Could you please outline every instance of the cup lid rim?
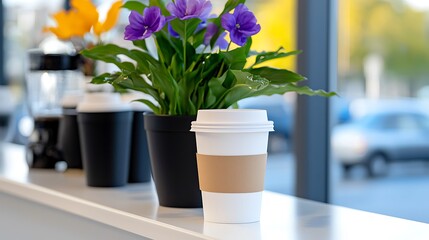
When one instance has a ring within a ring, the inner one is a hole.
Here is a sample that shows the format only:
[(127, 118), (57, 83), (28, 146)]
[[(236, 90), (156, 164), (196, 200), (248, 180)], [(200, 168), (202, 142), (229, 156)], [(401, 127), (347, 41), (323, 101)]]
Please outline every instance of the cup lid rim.
[(192, 129), (189, 131), (194, 132), (216, 133), (249, 133), (268, 132), (274, 132), (275, 130), (271, 128), (272, 129), (233, 129), (235, 130), (229, 129)]
[(194, 126), (263, 126), (272, 125), (275, 123), (272, 121), (254, 122), (212, 122), (205, 122), (193, 121), (190, 123)]
[(242, 126), (232, 125), (226, 126), (228, 125), (223, 125), (213, 126), (215, 125), (207, 126), (200, 126), (192, 124), (191, 127), (191, 131), (196, 132), (259, 132), (274, 131), (274, 125), (272, 124), (260, 125), (248, 125)]

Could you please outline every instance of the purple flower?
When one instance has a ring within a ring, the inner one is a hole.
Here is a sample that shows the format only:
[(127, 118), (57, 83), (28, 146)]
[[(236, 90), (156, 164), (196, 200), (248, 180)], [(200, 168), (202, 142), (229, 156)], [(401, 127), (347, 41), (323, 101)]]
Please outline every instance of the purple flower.
[(129, 20), (130, 24), (126, 26), (124, 36), (124, 40), (140, 40), (145, 39), (149, 37), (154, 33), (160, 31), (164, 26), (166, 21), (164, 16), (161, 15), (161, 11), (159, 7), (149, 7), (144, 9), (143, 15), (140, 15), (137, 11), (132, 11), (129, 16)]
[[(207, 26), (205, 35), (204, 36), (204, 42), (203, 42), (206, 46), (210, 45), (211, 39), (215, 36), (219, 29), (218, 28), (215, 23), (209, 23)], [(220, 47), (220, 49), (226, 49), (228, 45), (228, 42), (223, 38), (226, 36), (226, 32), (222, 32), (219, 36), (214, 45)]]
[(223, 50), (227, 48), (229, 44), (227, 40), (225, 40), (226, 34), (226, 32), (222, 32), (219, 36), (220, 37), (216, 40), (215, 45), (215, 46), (219, 46), (219, 48)]
[(169, 22), (168, 24), (168, 31), (171, 36), (175, 38), (179, 38), (180, 36), (173, 28)]
[(211, 40), (213, 37), (218, 31), (218, 27), (213, 23), (209, 23), (206, 28), (206, 32), (204, 36), (204, 45), (209, 45)]
[(247, 38), (258, 33), (262, 29), (258, 23), (257, 25), (257, 20), (253, 13), (243, 4), (239, 4), (235, 9), (233, 14), (227, 13), (222, 16), (221, 20), (223, 28), (230, 32), (230, 37), (232, 41), (238, 45), (242, 46), (247, 42)]
[(168, 4), (167, 8), (171, 15), (176, 17), (182, 20), (184, 20), (192, 18), (199, 18), (202, 20), (206, 20), (209, 15), (212, 8), (212, 5), (210, 1), (206, 0), (175, 0), (175, 1)]

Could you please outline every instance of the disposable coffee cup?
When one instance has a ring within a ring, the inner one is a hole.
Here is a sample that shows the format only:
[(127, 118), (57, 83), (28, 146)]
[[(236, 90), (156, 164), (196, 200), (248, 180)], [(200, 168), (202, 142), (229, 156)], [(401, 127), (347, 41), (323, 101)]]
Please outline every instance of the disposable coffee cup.
[(134, 93), (132, 94), (122, 94), (121, 98), (124, 103), (130, 104), (131, 109), (133, 117), (132, 124), (132, 129), (130, 149), (130, 159), (129, 172), (128, 183), (143, 183), (151, 181), (151, 170), (149, 153), (146, 132), (144, 128), (144, 120), (143, 113), (151, 110), (143, 103), (134, 101), (134, 100), (144, 98), (140, 94)]
[(269, 131), (274, 131), (272, 121), (268, 121), (266, 110), (250, 110), (227, 109), (225, 110), (199, 110), (196, 121), (192, 122), (191, 130), (196, 133), (198, 171), (200, 188), (202, 192), (204, 217), (205, 221), (220, 223), (250, 223), (259, 221), (266, 165), (268, 138)]
[(77, 106), (79, 131), (82, 152), (83, 166), (85, 170), (87, 185), (95, 187), (113, 187), (122, 186), (126, 184), (128, 180), (132, 119), (132, 114), (130, 105), (122, 102), (119, 93), (89, 93), (84, 96), (83, 101)]
[(82, 161), (78, 127), (77, 118), (77, 113), (76, 108), (78, 104), (83, 98), (83, 94), (79, 93), (69, 93), (63, 97), (61, 102), (63, 113), (59, 125), (58, 148), (60, 151), (64, 160), (67, 164), (67, 168), (73, 168), (82, 169)]

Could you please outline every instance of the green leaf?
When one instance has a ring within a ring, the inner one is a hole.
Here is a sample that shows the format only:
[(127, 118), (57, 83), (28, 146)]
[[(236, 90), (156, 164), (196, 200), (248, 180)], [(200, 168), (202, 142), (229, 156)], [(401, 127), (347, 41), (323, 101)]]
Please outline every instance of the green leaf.
[(225, 13), (229, 12), (233, 9), (238, 5), (242, 3), (243, 4), (247, 1), (245, 0), (228, 0), (225, 5), (224, 8), (224, 9), (220, 15), (220, 16), (224, 14)]
[(124, 55), (134, 60), (136, 60), (134, 55), (127, 49), (118, 46), (113, 44), (109, 44), (105, 45), (99, 45), (94, 47), (90, 49), (86, 49), (80, 52), (83, 56), (97, 60), (100, 60), (108, 63), (112, 63), (122, 70), (134, 71), (136, 69), (135, 68), (132, 63), (128, 62), (121, 62), (120, 57), (119, 59), (118, 55)]
[(180, 68), (181, 64), (178, 59), (179, 58), (177, 53), (175, 53), (172, 58), (170, 66), (168, 67), (168, 71), (170, 72), (173, 77), (173, 78), (177, 79), (181, 77), (180, 76), (182, 68), (181, 67)]
[[(155, 33), (156, 39), (161, 38), (167, 41), (168, 41), (168, 45), (171, 46), (178, 55), (178, 56), (182, 61), (183, 59), (183, 44), (181, 40), (177, 38), (171, 37), (164, 32), (162, 31)], [(159, 44), (158, 44), (159, 46), (161, 45)]]
[(199, 46), (203, 45), (205, 32), (206, 32), (205, 30), (202, 30), (190, 36), (192, 37), (191, 41), (194, 48), (198, 48)]
[(132, 40), (133, 45), (137, 47), (146, 51), (148, 51), (147, 47), (146, 42), (145, 40), (134, 40), (133, 42)]
[(243, 46), (227, 52), (222, 52), (219, 54), (224, 57), (225, 61), (230, 69), (235, 70), (242, 70), (245, 66), (247, 62), (248, 53), (249, 53), (251, 45), (252, 45), (252, 39), (250, 38), (249, 37), (245, 45)]
[(265, 88), (262, 90), (251, 95), (253, 96), (268, 95), (279, 94), (283, 94), (287, 92), (295, 92), (298, 94), (300, 94), (312, 96), (316, 96), (329, 97), (336, 96), (338, 95), (334, 92), (327, 92), (323, 90), (313, 90), (307, 86), (297, 86), (296, 84), (290, 83), (291, 84), (279, 85), (270, 85)]
[(149, 92), (152, 91), (157, 91), (144, 79), (145, 78), (139, 75), (134, 72), (133, 72), (129, 74), (128, 77), (132, 82), (134, 88), (138, 88), (139, 90), (144, 89), (147, 89), (147, 91), (145, 90), (145, 92), (156, 98), (153, 93)]
[(170, 14), (168, 10), (166, 9), (166, 5), (164, 1), (162, 0), (149, 0), (149, 6), (158, 6), (161, 10), (162, 14), (165, 16), (170, 16)]
[(91, 83), (94, 84), (100, 84), (111, 83), (115, 78), (116, 80), (117, 76), (110, 73), (104, 73), (102, 74), (92, 78)]
[(180, 36), (180, 37), (186, 41), (188, 40), (188, 38), (192, 36), (200, 23), (201, 23), (201, 20), (197, 18), (193, 18), (185, 20), (181, 20), (177, 18), (171, 21), (170, 22), (170, 23), (172, 27)]
[(137, 1), (128, 1), (123, 4), (122, 8), (124, 8), (132, 11), (132, 10), (136, 11), (141, 14), (143, 13), (144, 9), (149, 7), (141, 2)]
[(244, 84), (239, 84), (230, 89), (225, 96), (225, 97), (221, 103), (220, 102), (219, 108), (227, 108), (237, 103), (237, 101), (250, 97), (253, 91), (248, 85)]
[(278, 69), (267, 67), (263, 67), (259, 68), (247, 69), (246, 71), (250, 72), (251, 74), (258, 75), (269, 80), (270, 80), (271, 84), (282, 84), (296, 82), (303, 80), (307, 79), (306, 78), (294, 72), (284, 69)]
[(230, 71), (227, 71), (225, 76), (226, 76), (222, 84), (223, 87), (227, 89), (228, 89), (234, 86), (237, 82), (236, 76)]
[(188, 42), (185, 44), (187, 45), (186, 50), (186, 57), (187, 55), (186, 66), (188, 70), (188, 66), (190, 66), (195, 59), (196, 53), (196, 49)]
[(240, 47), (228, 52), (221, 52), (220, 55), (222, 55), (224, 57), (225, 61), (229, 68), (230, 69), (236, 70), (240, 70), (243, 69), (247, 61), (246, 49), (244, 47)]
[(244, 46), (241, 47), (244, 49), (244, 50), (246, 57), (249, 57), (250, 50), (252, 45), (253, 41), (251, 37), (248, 37), (248, 38)]
[[(177, 82), (175, 80), (168, 71), (168, 70), (163, 67), (158, 67), (150, 64), (151, 76), (150, 78), (152, 82), (154, 88), (159, 90), (161, 98), (165, 99), (168, 103), (168, 109), (163, 110), (167, 111), (169, 115), (177, 115), (178, 107), (180, 107), (177, 103), (180, 99)], [(162, 93), (166, 96), (163, 98)]]
[(168, 66), (172, 63), (171, 62), (173, 54), (175, 54), (175, 50), (172, 46), (172, 45), (168, 39), (165, 35), (166, 34), (161, 34), (156, 37), (156, 41), (157, 41), (159, 47), (157, 48), (158, 54), (159, 55), (163, 55), (159, 57), (161, 58), (159, 59), (163, 59), (165, 64)]
[(235, 84), (229, 88), (219, 100), (218, 107), (221, 108), (226, 108), (236, 104), (236, 102), (242, 99), (249, 97), (253, 94), (260, 91), (265, 88), (269, 85), (269, 80), (256, 75), (253, 75), (249, 73), (238, 70), (231, 70), (227, 72), (229, 72), (231, 76), (233, 76), (235, 80)]
[(150, 74), (149, 63), (154, 65), (158, 64), (156, 60), (149, 54), (138, 50), (132, 49), (134, 50), (130, 50), (134, 60), (135, 60), (137, 64), (137, 68), (141, 74)]
[(287, 57), (290, 56), (299, 54), (303, 51), (297, 51), (283, 52), (279, 52), (284, 49), (282, 47), (277, 50), (278, 51), (272, 52), (264, 52), (257, 55), (255, 62), (253, 65), (256, 65), (270, 60)]
[(149, 53), (145, 52), (135, 49), (131, 49), (130, 52), (130, 56), (139, 63), (139, 61), (143, 61), (141, 62), (146, 64), (144, 65), (150, 64), (148, 63), (155, 65), (159, 64), (158, 60), (157, 60), (153, 57)]
[(256, 90), (260, 90), (268, 86), (271, 82), (267, 79), (261, 76), (252, 74), (238, 70), (232, 70), (229, 72), (234, 75), (236, 82), (236, 84), (245, 84), (248, 86), (252, 89)]
[(139, 99), (134, 101), (140, 102), (144, 104), (150, 108), (155, 114), (161, 114), (161, 109), (156, 105), (152, 102), (146, 99)]
[(221, 56), (218, 54), (211, 54), (206, 57), (199, 67), (203, 68), (202, 75), (202, 79), (206, 79), (207, 81), (209, 80), (218, 72), (223, 60)]
[(129, 62), (122, 62), (121, 65), (121, 69), (124, 70), (132, 72), (136, 70), (135, 65), (133, 63)]

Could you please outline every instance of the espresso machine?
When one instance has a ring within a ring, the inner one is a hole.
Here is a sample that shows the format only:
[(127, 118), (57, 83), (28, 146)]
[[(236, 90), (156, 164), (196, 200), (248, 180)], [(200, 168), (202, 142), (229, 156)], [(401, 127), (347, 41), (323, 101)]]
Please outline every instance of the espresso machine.
[(61, 152), (58, 149), (57, 145), (60, 120), (63, 112), (61, 101), (66, 94), (75, 94), (83, 91), (84, 77), (79, 67), (80, 57), (78, 54), (68, 53), (48, 53), (41, 49), (33, 49), (28, 51), (28, 71), (26, 75), (26, 90), (28, 103), (30, 114), (34, 121), (34, 129), (28, 140), (27, 151), (27, 161), (32, 168), (54, 168), (57, 163), (62, 160)]

